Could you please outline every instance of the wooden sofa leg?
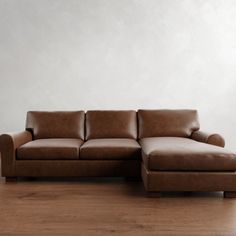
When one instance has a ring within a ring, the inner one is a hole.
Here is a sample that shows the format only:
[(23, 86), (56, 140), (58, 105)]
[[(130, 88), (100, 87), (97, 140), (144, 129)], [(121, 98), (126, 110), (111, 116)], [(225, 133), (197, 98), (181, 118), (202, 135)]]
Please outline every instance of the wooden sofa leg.
[(160, 193), (162, 192), (146, 192), (146, 196), (150, 198), (160, 198), (162, 194)]
[(224, 191), (224, 198), (236, 198), (236, 191)]
[(17, 177), (6, 177), (5, 182), (6, 180), (6, 184), (7, 183), (17, 182)]

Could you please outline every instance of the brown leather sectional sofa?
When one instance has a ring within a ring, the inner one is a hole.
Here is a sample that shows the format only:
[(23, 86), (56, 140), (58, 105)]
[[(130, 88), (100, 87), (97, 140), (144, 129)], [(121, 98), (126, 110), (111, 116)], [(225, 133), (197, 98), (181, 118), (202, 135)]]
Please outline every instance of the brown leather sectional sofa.
[(27, 113), (26, 130), (15, 134), (1, 134), (0, 139), (0, 147), (2, 162), (2, 175), (9, 181), (18, 177), (63, 176), (107, 176), (142, 177), (145, 188), (149, 196), (159, 196), (160, 192), (167, 191), (224, 191), (226, 197), (236, 197), (236, 154), (223, 148), (225, 144), (224, 139), (218, 134), (207, 134), (200, 131), (197, 110), (139, 110), (137, 111), (89, 111), (73, 111), (49, 112), (31, 111)]

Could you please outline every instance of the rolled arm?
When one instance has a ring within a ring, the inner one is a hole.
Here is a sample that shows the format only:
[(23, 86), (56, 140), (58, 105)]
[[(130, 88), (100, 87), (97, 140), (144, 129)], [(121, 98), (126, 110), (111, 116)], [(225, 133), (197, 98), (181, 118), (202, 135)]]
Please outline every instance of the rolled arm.
[(2, 176), (7, 176), (12, 177), (10, 176), (15, 176), (15, 171), (16, 149), (20, 146), (28, 142), (32, 141), (32, 137), (31, 133), (27, 131), (22, 131), (24, 132), (14, 133), (2, 134), (0, 137), (0, 144), (1, 160)]
[(225, 141), (223, 137), (219, 134), (213, 133), (213, 134), (205, 132), (200, 131), (196, 131), (192, 133), (191, 138), (194, 140), (205, 143), (214, 145), (222, 147), (226, 146), (225, 145)]

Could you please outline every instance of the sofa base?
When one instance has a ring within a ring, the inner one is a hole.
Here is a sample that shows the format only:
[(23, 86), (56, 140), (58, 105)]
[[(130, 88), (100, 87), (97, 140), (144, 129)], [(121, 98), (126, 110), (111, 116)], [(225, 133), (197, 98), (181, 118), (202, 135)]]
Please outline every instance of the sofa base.
[(138, 182), (142, 181), (141, 175), (137, 176), (129, 176), (125, 177), (125, 180), (128, 182)]
[[(136, 178), (140, 177), (141, 167), (140, 160), (71, 160), (67, 161), (61, 160), (16, 160), (15, 165), (15, 171), (14, 176), (21, 177), (75, 177), (136, 177)], [(5, 176), (9, 176), (6, 173)]]
[(224, 194), (224, 198), (236, 198), (236, 191), (225, 191)]
[(146, 197), (151, 198), (160, 198), (162, 195), (162, 193), (157, 191), (158, 192), (153, 192), (147, 191), (146, 193)]
[(175, 191), (224, 191), (224, 197), (236, 197), (236, 172), (197, 172), (181, 171), (177, 172), (163, 171), (151, 171), (147, 170), (143, 163), (142, 166), (142, 177), (146, 191), (151, 194), (154, 192)]
[[(148, 192), (147, 190), (146, 195), (148, 198), (158, 198), (162, 197), (162, 192)], [(225, 199), (226, 198), (236, 198), (236, 191), (224, 191), (223, 195)]]

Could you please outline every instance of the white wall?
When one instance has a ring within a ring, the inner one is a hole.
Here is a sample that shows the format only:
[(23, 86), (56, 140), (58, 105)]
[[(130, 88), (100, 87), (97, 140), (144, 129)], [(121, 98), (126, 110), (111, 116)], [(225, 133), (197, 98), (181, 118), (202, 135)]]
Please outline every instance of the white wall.
[(23, 130), (27, 110), (116, 109), (159, 108), (195, 108), (199, 109), (201, 119), (202, 129), (220, 132), (225, 136), (229, 148), (236, 150), (236, 97), (235, 93), (236, 81), (236, 0), (231, 0), (0, 0), (0, 132)]

